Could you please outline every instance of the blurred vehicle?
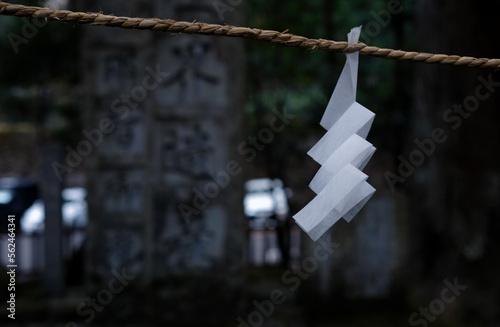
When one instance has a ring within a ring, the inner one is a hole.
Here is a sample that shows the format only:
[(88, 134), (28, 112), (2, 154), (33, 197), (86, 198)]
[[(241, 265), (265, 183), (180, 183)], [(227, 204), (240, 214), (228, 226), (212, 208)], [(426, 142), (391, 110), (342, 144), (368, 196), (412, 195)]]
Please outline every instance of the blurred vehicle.
[(265, 265), (276, 265), (282, 263), (286, 264), (289, 250), (287, 244), (285, 244), (285, 236), (288, 232), (286, 228), (289, 209), (288, 205), (287, 194), (280, 179), (261, 178), (249, 180), (245, 183), (244, 212), (249, 219), (249, 250), (248, 255), (249, 263), (256, 266)]
[[(61, 194), (63, 202), (61, 210), (62, 212), (63, 228), (73, 230), (83, 229), (87, 226), (88, 220), (88, 211), (86, 199), (86, 189), (78, 187), (74, 187), (63, 189)], [(20, 221), (22, 231), (29, 234), (36, 233), (43, 233), (44, 229), (45, 212), (43, 200), (38, 199), (25, 212)]]
[(254, 179), (250, 180), (245, 183), (244, 212), (246, 216), (250, 218), (249, 224), (251, 229), (272, 229), (276, 228), (278, 224), (278, 220), (284, 220), (289, 210), (286, 191), (283, 186), (283, 182), (279, 179), (260, 178), (262, 179)]
[[(27, 234), (44, 232), (44, 205), (43, 200), (39, 198), (39, 191), (36, 182), (30, 179), (24, 178), (0, 178), (0, 213), (1, 225), (0, 232), (6, 233), (8, 219), (8, 215), (15, 215), (18, 230), (15, 232), (29, 233)], [(63, 227), (66, 229), (84, 229), (88, 221), (88, 212), (86, 198), (86, 189), (78, 187), (63, 189), (61, 195), (63, 201), (61, 210), (62, 210)]]
[(0, 233), (7, 233), (8, 215), (16, 215), (16, 223), (19, 227), (19, 220), (25, 212), (36, 200), (39, 197), (37, 184), (33, 180), (26, 178), (0, 178)]
[[(16, 234), (16, 246), (19, 264), (18, 271), (25, 279), (29, 276), (34, 276), (45, 268), (45, 209), (43, 200), (39, 198), (38, 189), (35, 182), (25, 179), (0, 179), (0, 207), (5, 217), (15, 214), (17, 219)], [(80, 272), (83, 266), (83, 252), (86, 235), (85, 230), (88, 220), (88, 211), (86, 199), (86, 189), (77, 187), (63, 189), (61, 193), (62, 203), (61, 207), (62, 221), (62, 250), (63, 258), (66, 262), (68, 271), (74, 270), (70, 275), (73, 280), (78, 280)], [(0, 249), (7, 249), (8, 235), (0, 235)], [(0, 264), (8, 265), (6, 253), (0, 257)]]

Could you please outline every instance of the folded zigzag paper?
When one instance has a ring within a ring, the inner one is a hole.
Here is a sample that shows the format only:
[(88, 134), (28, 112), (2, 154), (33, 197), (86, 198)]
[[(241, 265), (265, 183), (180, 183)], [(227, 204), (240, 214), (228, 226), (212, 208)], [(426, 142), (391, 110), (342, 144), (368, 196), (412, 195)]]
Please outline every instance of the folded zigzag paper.
[[(315, 241), (322, 235), (342, 217), (349, 222), (361, 209), (375, 192), (374, 188), (366, 182), (368, 176), (361, 172), (375, 151), (375, 147), (365, 140), (373, 122), (375, 114), (356, 102), (356, 93), (359, 52), (347, 54), (346, 63), (320, 123), (328, 131), (308, 153), (317, 162), (322, 165), (309, 186), (318, 195), (298, 213), (294, 217), (298, 225)], [(362, 27), (352, 28), (348, 36), (349, 44), (357, 43)]]

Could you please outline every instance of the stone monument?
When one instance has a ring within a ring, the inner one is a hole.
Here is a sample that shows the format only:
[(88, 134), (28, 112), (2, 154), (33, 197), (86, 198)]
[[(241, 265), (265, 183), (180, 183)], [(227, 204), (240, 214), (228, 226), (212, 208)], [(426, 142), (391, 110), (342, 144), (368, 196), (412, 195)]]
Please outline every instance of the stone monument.
[[(96, 319), (107, 320), (145, 318), (144, 322), (191, 324), (217, 324), (232, 318), (239, 301), (243, 247), (243, 229), (241, 168), (235, 161), (243, 111), (244, 56), (241, 40), (89, 26), (85, 28), (83, 63), (85, 94), (86, 128), (83, 136), (92, 143), (92, 154), (87, 157), (89, 218), (87, 258), (88, 291), (95, 296), (116, 274), (132, 276), (121, 293), (115, 294), (103, 313), (96, 313)], [(88, 1), (80, 9), (124, 16), (170, 18), (178, 20), (222, 23), (211, 1), (142, 1)], [(234, 10), (226, 23), (239, 24), (240, 13)]]

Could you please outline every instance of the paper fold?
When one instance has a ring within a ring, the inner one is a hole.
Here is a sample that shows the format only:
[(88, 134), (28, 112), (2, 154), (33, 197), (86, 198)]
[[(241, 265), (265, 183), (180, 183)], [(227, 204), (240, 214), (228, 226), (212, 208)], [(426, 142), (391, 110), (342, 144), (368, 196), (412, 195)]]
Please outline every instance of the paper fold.
[[(298, 225), (315, 241), (320, 237), (342, 217), (349, 223), (368, 201), (376, 190), (365, 181), (369, 177), (361, 171), (365, 166), (376, 150), (371, 143), (365, 140), (373, 122), (375, 114), (363, 106), (356, 102), (356, 93), (359, 56), (359, 52), (346, 54), (346, 62), (320, 123), (327, 131), (323, 137), (307, 153), (316, 161), (322, 165), (309, 186), (318, 195), (300, 211), (294, 217)], [(349, 45), (357, 43), (361, 32), (361, 26), (352, 29), (348, 36)]]

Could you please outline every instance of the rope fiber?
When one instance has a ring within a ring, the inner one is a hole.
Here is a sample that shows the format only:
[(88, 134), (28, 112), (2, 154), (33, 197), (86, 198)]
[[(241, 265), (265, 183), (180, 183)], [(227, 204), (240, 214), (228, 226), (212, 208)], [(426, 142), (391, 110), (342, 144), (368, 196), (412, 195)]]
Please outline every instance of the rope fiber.
[(358, 51), (362, 55), (390, 59), (429, 63), (442, 64), (500, 70), (500, 59), (477, 58), (453, 55), (412, 52), (375, 47), (360, 43), (350, 45), (346, 42), (321, 39), (312, 39), (290, 33), (227, 25), (211, 24), (199, 22), (188, 22), (169, 19), (121, 17), (110, 15), (106, 15), (98, 13), (87, 13), (20, 5), (0, 2), (0, 15), (7, 15), (54, 21), (133, 29), (180, 33), (235, 37), (269, 42), (283, 46), (304, 48), (310, 50), (322, 50), (347, 53)]

